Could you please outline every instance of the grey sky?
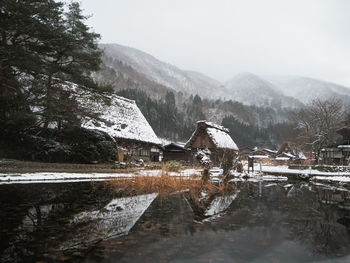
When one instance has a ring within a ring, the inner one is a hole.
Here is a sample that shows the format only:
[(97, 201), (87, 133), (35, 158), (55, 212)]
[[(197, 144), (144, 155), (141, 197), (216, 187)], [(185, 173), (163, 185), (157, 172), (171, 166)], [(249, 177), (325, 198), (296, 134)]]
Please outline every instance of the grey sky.
[(195, 70), (222, 81), (226, 81), (239, 72), (250, 72), (262, 75), (302, 75), (331, 81), (350, 86), (350, 1), (345, 0), (207, 0), (81, 0), (84, 13), (93, 15), (88, 22), (102, 37), (102, 43), (116, 43), (133, 47), (151, 54), (159, 59), (177, 66), (182, 69)]

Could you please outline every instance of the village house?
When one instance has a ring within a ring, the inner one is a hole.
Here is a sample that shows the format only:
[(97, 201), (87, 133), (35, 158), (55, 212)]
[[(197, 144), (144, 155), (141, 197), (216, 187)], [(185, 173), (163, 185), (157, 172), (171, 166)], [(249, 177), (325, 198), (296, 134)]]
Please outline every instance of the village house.
[(253, 162), (257, 162), (266, 164), (270, 164), (274, 159), (277, 153), (277, 151), (266, 148), (259, 149), (258, 147), (251, 148), (247, 147), (245, 147), (239, 150), (240, 161), (244, 161), (253, 160)]
[(174, 143), (170, 143), (163, 146), (163, 161), (180, 161), (189, 162), (191, 159), (191, 153), (189, 149), (186, 149), (184, 144)]
[(276, 152), (274, 160), (277, 164), (305, 164), (307, 160), (308, 160), (303, 152), (299, 150), (294, 146), (294, 147), (288, 142), (284, 142), (280, 147), (278, 151)]
[(325, 148), (321, 151), (322, 162), (325, 164), (347, 165), (349, 165), (350, 159), (350, 126), (346, 126), (338, 130), (337, 131), (338, 134), (342, 136), (341, 143), (337, 145), (330, 146)]
[(115, 95), (105, 96), (104, 99), (108, 100), (108, 105), (96, 102), (98, 101), (89, 101), (89, 102), (96, 112), (100, 112), (101, 114), (98, 119), (95, 118), (87, 119), (83, 125), (84, 128), (101, 130), (106, 132), (116, 140), (118, 147), (118, 159), (120, 162), (129, 161), (134, 161), (139, 160), (156, 162), (160, 161), (161, 149), (161, 142), (144, 116), (134, 101)]
[(185, 148), (190, 149), (194, 160), (197, 151), (207, 149), (210, 151), (210, 157), (211, 161), (215, 164), (220, 164), (222, 161), (226, 153), (232, 152), (237, 154), (239, 149), (229, 134), (229, 130), (224, 127), (211, 122), (209, 122), (202, 120), (204, 121), (198, 121), (196, 129), (190, 138), (186, 143)]

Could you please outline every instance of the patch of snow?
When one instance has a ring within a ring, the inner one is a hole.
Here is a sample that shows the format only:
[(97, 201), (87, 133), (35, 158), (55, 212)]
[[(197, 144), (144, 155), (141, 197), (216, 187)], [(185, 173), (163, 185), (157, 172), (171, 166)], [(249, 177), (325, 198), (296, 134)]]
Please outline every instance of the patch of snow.
[[(0, 183), (20, 182), (27, 183), (34, 182), (32, 183), (53, 182), (70, 182), (77, 181), (81, 182), (86, 181), (94, 181), (109, 180), (119, 178), (131, 178), (137, 176), (160, 176), (163, 170), (140, 170), (134, 173), (62, 173), (50, 172), (52, 173), (44, 172), (31, 173), (13, 174), (0, 174)], [(169, 172), (168, 174), (171, 176), (183, 176), (188, 177), (194, 175), (201, 175), (202, 170), (198, 169), (186, 169), (179, 172)]]
[(301, 174), (312, 175), (319, 176), (317, 175), (330, 176), (349, 176), (350, 178), (350, 172), (328, 172), (320, 171), (312, 169), (289, 169), (288, 166), (283, 165), (277, 166), (273, 166), (263, 165), (262, 168), (262, 172), (267, 173), (271, 172), (269, 173), (289, 174)]
[(346, 183), (350, 182), (350, 176), (315, 176), (310, 179), (311, 180), (323, 181), (334, 182), (346, 182)]

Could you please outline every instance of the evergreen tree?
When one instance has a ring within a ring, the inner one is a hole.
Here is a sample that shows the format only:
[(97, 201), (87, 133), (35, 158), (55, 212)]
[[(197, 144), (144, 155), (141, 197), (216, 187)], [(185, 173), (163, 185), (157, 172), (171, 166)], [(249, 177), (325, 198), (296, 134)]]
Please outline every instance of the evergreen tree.
[(60, 20), (63, 4), (51, 0), (41, 1), (43, 0), (22, 1), (2, 0), (0, 6), (0, 106), (0, 124), (3, 128), (1, 132), (5, 133), (18, 129), (22, 130), (33, 122), (33, 120), (28, 103), (27, 86), (30, 80), (40, 78), (45, 68), (44, 65), (48, 55), (51, 51), (47, 44), (55, 37), (55, 33), (52, 29), (56, 23)]
[(74, 86), (70, 82), (96, 90), (100, 89), (92, 80), (90, 72), (99, 69), (101, 52), (98, 48), (97, 42), (99, 35), (92, 32), (86, 24), (86, 17), (82, 13), (78, 3), (72, 2), (68, 7), (68, 11), (64, 12), (63, 3), (50, 0), (21, 0), (17, 1), (5, 0), (0, 3), (1, 20), (0, 27), (0, 103), (1, 107), (0, 122), (3, 126), (13, 130), (10, 125), (15, 125), (17, 130), (30, 126), (28, 122), (24, 122), (23, 118), (30, 120), (30, 124), (35, 124), (34, 114), (40, 115), (40, 119), (44, 121), (46, 127), (52, 122), (56, 122), (60, 128), (63, 123), (79, 123), (78, 118), (72, 118), (72, 111), (78, 111), (83, 115), (88, 113), (78, 108), (74, 94)]

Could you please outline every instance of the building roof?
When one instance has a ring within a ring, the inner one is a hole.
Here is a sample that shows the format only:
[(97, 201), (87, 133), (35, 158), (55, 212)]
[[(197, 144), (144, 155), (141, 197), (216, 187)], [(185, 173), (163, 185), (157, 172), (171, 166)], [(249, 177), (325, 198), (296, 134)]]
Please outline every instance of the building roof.
[(198, 121), (197, 123), (197, 127), (195, 131), (192, 135), (191, 137), (186, 144), (186, 148), (190, 147), (194, 140), (198, 134), (200, 128), (205, 128), (206, 131), (208, 135), (214, 144), (217, 148), (226, 149), (230, 149), (238, 151), (238, 147), (229, 134), (229, 130), (228, 129), (224, 127), (211, 122), (203, 121)]
[[(101, 130), (118, 139), (125, 139), (132, 140), (160, 145), (161, 142), (144, 116), (134, 101), (118, 96), (114, 94), (110, 95), (94, 95), (94, 97), (87, 91), (76, 89), (79, 94), (78, 100), (84, 107), (88, 107), (93, 110), (93, 112), (99, 115), (97, 118), (91, 117), (87, 117), (82, 125), (84, 128)], [(102, 103), (101, 100), (102, 100), (108, 103)]]

